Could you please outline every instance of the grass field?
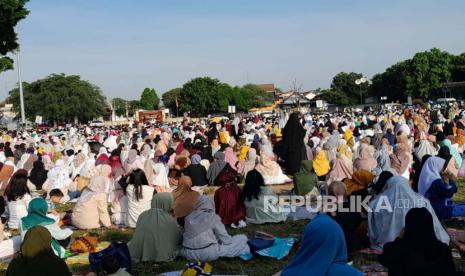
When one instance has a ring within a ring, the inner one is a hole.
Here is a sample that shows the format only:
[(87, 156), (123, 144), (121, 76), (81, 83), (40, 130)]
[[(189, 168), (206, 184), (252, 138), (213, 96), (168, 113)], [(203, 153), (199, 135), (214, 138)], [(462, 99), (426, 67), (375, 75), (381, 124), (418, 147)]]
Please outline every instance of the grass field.
[[(280, 261), (260, 256), (255, 256), (251, 261), (244, 261), (238, 258), (228, 259), (224, 258), (210, 263), (215, 274), (236, 274), (259, 275), (271, 275), (281, 270), (295, 255), (300, 244), (296, 243), (287, 257)], [(285, 223), (262, 225), (250, 225), (243, 229), (236, 229), (228, 228), (229, 234), (245, 234), (251, 238), (256, 231), (262, 231), (277, 236), (284, 237), (290, 235), (294, 235), (301, 236), (304, 227), (309, 221), (289, 221)], [(132, 275), (155, 275), (163, 272), (179, 270), (183, 269), (186, 261), (180, 257), (175, 260), (167, 263), (155, 263), (151, 262), (134, 264)], [(101, 241), (129, 241), (133, 233), (133, 229), (99, 229), (90, 231), (76, 230), (72, 237), (78, 237), (88, 233), (92, 233), (99, 236)], [(359, 268), (363, 265), (377, 263), (377, 259), (376, 255), (358, 254), (358, 253), (351, 256), (354, 266)], [(459, 192), (455, 195), (454, 200), (458, 202), (465, 202), (465, 179), (459, 181)], [(89, 271), (89, 267), (85, 265), (74, 265), (69, 267), (75, 275), (84, 275)], [(450, 221), (444, 222), (444, 227), (452, 227), (460, 229), (465, 229), (465, 221), (455, 219)], [(458, 270), (465, 270), (465, 261), (461, 258), (455, 260), (456, 265)], [(7, 265), (6, 263), (0, 263), (0, 275), (4, 275)], [(61, 206), (62, 210), (68, 210), (72, 208), (71, 204)]]

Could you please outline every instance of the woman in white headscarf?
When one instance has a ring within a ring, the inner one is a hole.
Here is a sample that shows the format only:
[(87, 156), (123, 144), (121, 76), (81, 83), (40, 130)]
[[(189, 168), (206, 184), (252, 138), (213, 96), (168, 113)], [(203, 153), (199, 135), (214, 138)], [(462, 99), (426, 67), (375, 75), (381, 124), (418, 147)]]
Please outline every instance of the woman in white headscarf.
[(153, 165), (153, 170), (154, 174), (153, 178), (153, 182), (151, 183), (159, 193), (166, 192), (171, 192), (172, 190), (169, 183), (165, 166), (161, 163), (157, 163)]
[(56, 161), (56, 162), (54, 167), (48, 172), (47, 177), (47, 181), (43, 184), (43, 188), (47, 193), (54, 189), (60, 189), (64, 195), (61, 201), (65, 202), (69, 201), (68, 191), (68, 187), (72, 184), (72, 180), (69, 178), (69, 174), (68, 169), (65, 165), (64, 160), (60, 159)]

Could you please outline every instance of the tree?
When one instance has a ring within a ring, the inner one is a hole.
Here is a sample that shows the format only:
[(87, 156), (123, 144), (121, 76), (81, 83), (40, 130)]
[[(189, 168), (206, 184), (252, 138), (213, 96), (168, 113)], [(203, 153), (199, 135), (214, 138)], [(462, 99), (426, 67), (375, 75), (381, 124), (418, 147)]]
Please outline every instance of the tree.
[[(92, 84), (87, 81), (81, 80), (80, 76), (74, 75), (67, 76), (64, 74), (53, 74), (45, 78), (29, 83), (23, 83), (25, 110), (28, 119), (33, 121), (36, 115), (42, 116), (45, 121), (56, 123), (63, 122), (70, 122), (77, 118), (82, 122), (87, 122), (87, 121), (105, 114), (107, 106), (106, 100), (99, 87)], [(10, 91), (10, 95), (13, 105), (15, 111), (19, 114), (19, 92), (17, 88)]]
[(128, 107), (128, 101), (121, 98), (114, 98), (112, 101), (113, 109), (115, 110), (115, 114), (118, 116), (126, 116), (126, 114)]
[(407, 96), (406, 91), (406, 77), (409, 72), (409, 66), (410, 60), (406, 60), (395, 64), (390, 67), (383, 73), (374, 75), (372, 79), (372, 83), (370, 89), (371, 94), (376, 95), (378, 98), (383, 96), (387, 97), (387, 101), (405, 101)]
[(179, 104), (180, 98), (181, 88), (175, 88), (166, 92), (162, 95), (162, 99), (163, 103), (166, 108), (170, 109), (171, 113), (176, 114), (177, 110), (176, 102), (177, 100)]
[(237, 111), (242, 111), (246, 112), (250, 109), (254, 107), (261, 107), (269, 105), (273, 103), (274, 97), (273, 93), (266, 92), (261, 88), (255, 85), (251, 84), (247, 84), (241, 87), (235, 87), (232, 89), (231, 100), (231, 104), (235, 105)]
[(451, 72), (453, 68), (452, 57), (448, 52), (438, 50), (436, 47), (428, 51), (416, 53), (409, 63), (409, 69), (406, 78), (406, 91), (408, 95), (419, 95), (422, 99), (427, 99), (431, 96), (438, 93), (443, 86), (443, 84), (451, 79)]
[(132, 101), (128, 101), (128, 116), (133, 116), (137, 110), (141, 109), (140, 102), (139, 100), (130, 100)]
[(155, 89), (151, 88), (145, 88), (142, 93), (141, 96), (140, 101), (140, 105), (139, 103), (140, 108), (148, 110), (153, 110), (158, 109), (160, 101), (156, 92)]
[(30, 12), (25, 8), (25, 4), (29, 1), (27, 0), (0, 0), (0, 55), (5, 55), (9, 52), (18, 48), (17, 35), (15, 32), (14, 28), (20, 20), (24, 19)]
[(451, 74), (452, 81), (457, 82), (465, 81), (465, 53), (461, 53), (463, 54), (453, 57), (453, 68)]
[(360, 73), (350, 72), (351, 73), (341, 72), (334, 77), (332, 81), (331, 88), (334, 91), (338, 91), (338, 95), (343, 94), (349, 99), (349, 104), (355, 104), (360, 102), (360, 92), (367, 91), (368, 83), (363, 83), (358, 85), (354, 82), (364, 76)]
[(7, 57), (0, 57), (0, 73), (2, 73), (2, 72), (14, 69), (13, 64), (13, 60), (11, 58)]
[(321, 91), (321, 99), (322, 99), (329, 103), (333, 104), (342, 105), (349, 105), (351, 104), (351, 100), (346, 94), (339, 90), (329, 89)]
[(190, 111), (194, 115), (206, 115), (214, 113), (223, 113), (227, 112), (227, 108), (232, 92), (232, 88), (227, 84), (223, 84), (217, 79), (213, 79), (209, 77), (200, 77), (191, 80), (184, 84), (180, 92), (179, 106), (180, 112)]

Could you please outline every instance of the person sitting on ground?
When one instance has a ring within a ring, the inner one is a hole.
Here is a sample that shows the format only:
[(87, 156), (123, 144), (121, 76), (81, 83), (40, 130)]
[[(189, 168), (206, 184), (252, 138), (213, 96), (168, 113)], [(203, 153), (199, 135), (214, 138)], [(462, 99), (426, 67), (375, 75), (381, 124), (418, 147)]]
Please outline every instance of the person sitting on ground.
[(158, 193), (153, 196), (151, 204), (151, 209), (143, 212), (139, 217), (134, 234), (128, 245), (131, 257), (140, 261), (166, 262), (174, 259), (177, 255), (182, 236), (180, 229), (176, 221), (170, 214), (172, 208), (173, 200), (171, 193)]
[(19, 251), (21, 243), (21, 237), (19, 236), (14, 236), (10, 238), (6, 236), (4, 231), (6, 220), (3, 216), (3, 215), (5, 211), (5, 201), (4, 197), (0, 197), (0, 259), (13, 257), (14, 254)]
[(256, 165), (255, 169), (260, 172), (264, 179), (266, 185), (282, 184), (293, 181), (284, 174), (279, 164), (275, 161), (275, 157), (274, 153), (270, 152), (262, 151), (260, 157), (260, 162)]
[[(368, 241), (366, 237), (366, 230), (365, 233), (364, 238), (360, 235), (358, 230), (363, 220), (361, 213), (354, 210), (346, 211), (341, 211), (339, 208), (335, 211), (327, 214), (336, 221), (342, 229), (344, 233), (345, 238), (347, 245), (347, 251), (348, 255), (353, 252), (368, 247)], [(348, 210), (351, 205), (347, 193), (345, 185), (343, 182), (335, 181), (330, 184), (328, 188), (328, 194), (337, 198), (338, 207), (340, 206)]]
[(352, 176), (352, 180), (347, 178), (343, 181), (346, 187), (347, 193), (349, 195), (356, 195), (365, 196), (368, 194), (367, 189), (370, 183), (372, 183), (374, 176), (371, 172), (364, 169), (360, 169), (360, 170), (355, 171)]
[(174, 217), (178, 219), (178, 221), (182, 226), (184, 221), (184, 217), (191, 213), (197, 201), (199, 196), (200, 196), (198, 192), (192, 190), (192, 179), (188, 176), (183, 176), (179, 179), (177, 188), (172, 192), (173, 197), (174, 201), (173, 206), (173, 213)]
[(316, 150), (316, 155), (314, 160), (313, 161), (313, 168), (315, 172), (318, 177), (318, 180), (323, 181), (326, 179), (326, 175), (330, 172), (331, 167), (328, 159), (324, 150), (318, 147)]
[(8, 227), (12, 229), (19, 229), (20, 220), (27, 215), (27, 211), (28, 205), (32, 198), (29, 190), (27, 186), (27, 172), (24, 170), (18, 170), (12, 177), (5, 191), (5, 194), (8, 201), (7, 203), (8, 219)]
[(204, 166), (203, 167), (200, 163), (202, 159), (201, 159), (200, 155), (196, 154), (191, 157), (191, 162), (192, 162), (188, 167), (183, 170), (182, 174), (191, 178), (193, 187), (194, 186), (204, 186), (208, 184), (207, 175), (207, 171)]
[(394, 240), (399, 234), (404, 226), (406, 213), (411, 209), (415, 207), (426, 207), (433, 217), (434, 226), (436, 237), (444, 243), (449, 243), (450, 238), (439, 221), (429, 201), (412, 190), (408, 184), (408, 180), (400, 176), (393, 176), (388, 179), (382, 192), (371, 201), (368, 206), (374, 211), (368, 213), (368, 234), (372, 248), (376, 250), (381, 250), (386, 243)]
[(407, 275), (416, 276), (425, 275), (438, 276), (455, 275), (455, 267), (449, 246), (436, 238), (434, 226), (433, 218), (430, 212), (425, 208), (414, 208), (409, 210), (405, 218), (405, 226), (404, 230), (394, 241), (386, 243), (383, 248), (383, 252), (378, 258), (381, 264), (389, 269), (389, 275)]
[(454, 174), (447, 170), (447, 163), (443, 158), (437, 157), (430, 157), (425, 163), (421, 171), (418, 188), (420, 194), (423, 194), (431, 203), (439, 219), (448, 219), (452, 217), (461, 217), (465, 216), (465, 204), (457, 204), (453, 203), (452, 198), (457, 191), (456, 178)]
[(137, 220), (140, 214), (145, 211), (150, 209), (151, 203), (153, 196), (156, 192), (155, 188), (150, 186), (143, 170), (139, 169), (134, 169), (131, 174), (130, 173), (128, 184), (126, 188), (126, 194), (128, 202), (127, 208), (128, 207), (125, 225), (132, 228), (136, 227)]
[(91, 178), (90, 183), (84, 190), (78, 200), (73, 210), (72, 217), (72, 224), (79, 229), (94, 229), (102, 227), (107, 227), (111, 226), (111, 222), (108, 210), (106, 188), (108, 184), (108, 178), (101, 176), (95, 176)]
[(301, 196), (305, 196), (310, 193), (317, 195), (319, 195), (318, 189), (316, 187), (318, 181), (318, 177), (315, 173), (313, 166), (313, 160), (303, 160), (300, 167), (299, 171), (295, 174), (293, 179), (294, 183), (294, 194)]
[(246, 235), (239, 235), (231, 236), (227, 233), (226, 229), (219, 216), (215, 214), (215, 208), (213, 200), (207, 196), (200, 196), (192, 212), (185, 219), (183, 239), (182, 243), (183, 247), (179, 254), (190, 261), (213, 261), (221, 257), (237, 257), (244, 254), (249, 254), (250, 250), (247, 241)]
[(37, 275), (63, 276), (68, 275), (72, 275), (64, 261), (54, 254), (52, 247), (53, 239), (49, 231), (44, 226), (37, 225), (29, 229), (25, 235), (24, 240), (21, 246), (21, 254), (13, 259), (7, 268), (6, 275), (18, 276)]
[(56, 220), (48, 216), (48, 206), (46, 201), (42, 198), (34, 198), (29, 202), (28, 212), (27, 216), (21, 219), (20, 229), (21, 231), (21, 236), (23, 239), (25, 235), (33, 226), (40, 225), (44, 227), (49, 231), (52, 236), (52, 247), (56, 255), (60, 257), (65, 257), (65, 247), (69, 244), (70, 238), (73, 233), (71, 229), (66, 228), (64, 229), (60, 228), (56, 222)]
[(305, 228), (301, 245), (296, 255), (288, 265), (284, 269), (281, 273), (282, 276), (305, 275), (318, 275), (335, 276), (339, 275), (350, 276), (360, 276), (364, 274), (347, 264), (348, 260), (346, 246), (344, 238), (344, 234), (340, 226), (326, 214), (319, 213)]
[(217, 182), (214, 184), (221, 186), (218, 190), (215, 191), (214, 198), (216, 210), (216, 213), (221, 217), (223, 224), (230, 225), (234, 228), (240, 227), (241, 228), (246, 226), (245, 219), (246, 215), (246, 211), (244, 203), (241, 197), (241, 190), (238, 186), (236, 180), (236, 173), (228, 164), (221, 172), (216, 179)]
[(211, 163), (207, 172), (207, 176), (208, 182), (210, 185), (214, 185), (217, 177), (225, 167), (230, 165), (224, 160), (225, 156), (223, 152), (219, 151), (217, 151), (214, 155), (214, 161)]
[(242, 196), (246, 209), (246, 222), (253, 224), (276, 223), (282, 222), (286, 220), (286, 216), (279, 209), (279, 205), (274, 205), (275, 210), (270, 209), (267, 205), (270, 197), (274, 197), (277, 198), (277, 196), (271, 189), (271, 188), (265, 185), (262, 175), (255, 169), (252, 170), (246, 175), (245, 184), (242, 191)]

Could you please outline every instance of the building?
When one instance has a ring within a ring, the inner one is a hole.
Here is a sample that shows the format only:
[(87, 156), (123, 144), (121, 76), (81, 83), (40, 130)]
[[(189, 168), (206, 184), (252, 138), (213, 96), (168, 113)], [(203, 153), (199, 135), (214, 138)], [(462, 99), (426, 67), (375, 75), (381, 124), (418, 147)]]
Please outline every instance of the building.
[(266, 92), (271, 93), (275, 93), (276, 91), (275, 85), (273, 84), (257, 84), (256, 86), (260, 88)]

